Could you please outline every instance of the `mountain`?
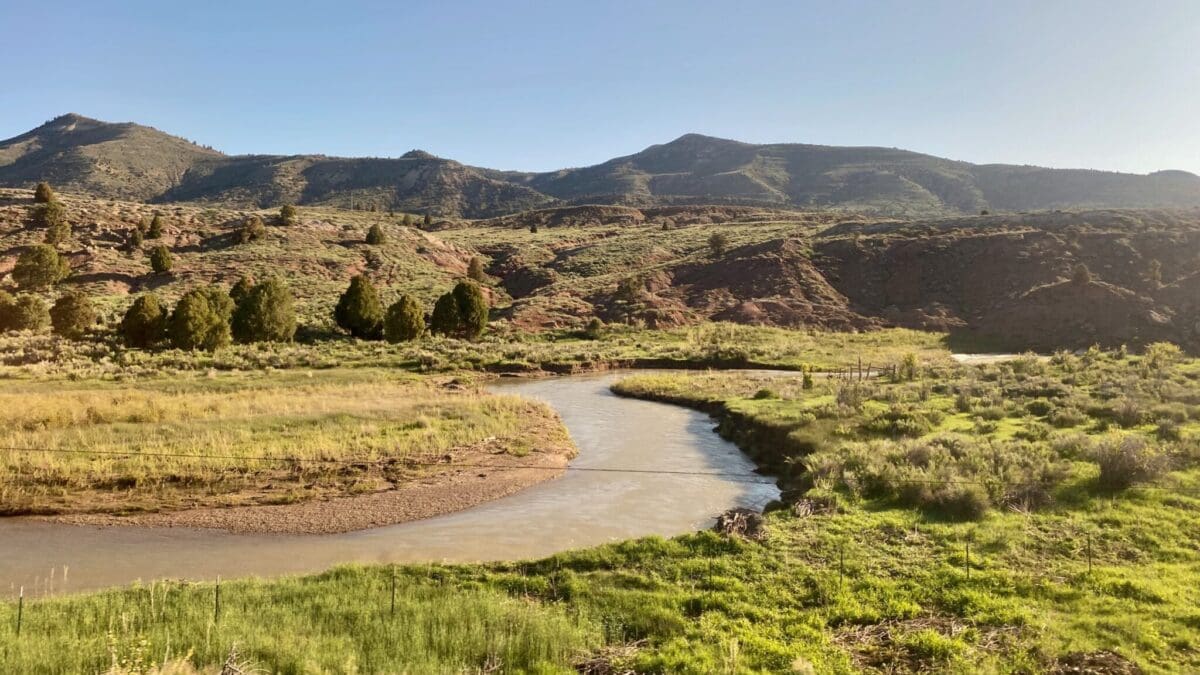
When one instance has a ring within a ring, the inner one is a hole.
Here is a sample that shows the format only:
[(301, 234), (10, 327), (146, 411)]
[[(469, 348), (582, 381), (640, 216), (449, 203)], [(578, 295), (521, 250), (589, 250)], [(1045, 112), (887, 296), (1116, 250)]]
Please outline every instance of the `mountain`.
[(449, 217), (486, 218), (541, 207), (589, 203), (640, 206), (687, 204), (733, 204), (795, 208), (837, 208), (898, 217), (920, 217), (969, 214), (984, 210), (1011, 211), (1087, 208), (1182, 207), (1200, 206), (1200, 177), (1183, 171), (1163, 171), (1145, 175), (993, 164), (978, 165), (892, 148), (746, 143), (693, 134), (594, 166), (539, 173), (504, 171), (470, 166), (415, 150), (399, 158), (337, 158), (320, 155), (275, 156), (265, 155), (229, 156), (139, 124), (109, 124), (70, 113), (0, 144), (0, 186), (27, 187), (46, 179), (61, 189), (100, 196), (155, 202), (196, 202), (248, 207), (266, 207), (283, 203), (395, 209)]

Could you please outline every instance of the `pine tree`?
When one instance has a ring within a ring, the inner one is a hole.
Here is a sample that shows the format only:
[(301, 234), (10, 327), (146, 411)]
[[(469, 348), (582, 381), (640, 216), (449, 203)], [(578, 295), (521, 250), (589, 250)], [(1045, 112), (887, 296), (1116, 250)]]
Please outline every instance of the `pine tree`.
[(173, 346), (179, 349), (214, 351), (230, 343), (230, 326), (209, 303), (206, 292), (202, 289), (195, 289), (182, 296), (168, 320), (167, 331)]
[(439, 297), (434, 306), (430, 322), (430, 332), (436, 335), (453, 336), (458, 332), (460, 321), (457, 302), (452, 292), (448, 292)]
[(363, 339), (379, 339), (382, 335), (382, 326), (384, 311), (378, 293), (373, 285), (365, 275), (357, 275), (352, 279), (348, 288), (341, 296), (336, 306), (334, 315), (336, 324), (354, 336)]
[(153, 239), (161, 238), (164, 232), (165, 224), (162, 215), (155, 213), (148, 226), (146, 234), (146, 238)]
[(287, 342), (293, 339), (297, 325), (291, 292), (279, 278), (271, 277), (251, 289), (238, 303), (233, 315), (232, 326), (233, 335), (240, 342)]
[(96, 323), (97, 317), (96, 312), (89, 298), (78, 291), (61, 295), (49, 311), (49, 315), (54, 332), (59, 335), (74, 340), (80, 339)]
[(387, 310), (384, 322), (384, 335), (388, 342), (395, 343), (414, 340), (420, 337), (425, 328), (424, 311), (419, 301), (412, 295), (404, 294), (394, 303)]
[(12, 272), (13, 279), (19, 287), (29, 289), (43, 289), (53, 285), (66, 278), (70, 273), (70, 266), (66, 259), (60, 256), (52, 246), (44, 244), (39, 244), (31, 247), (19, 255)]
[(161, 274), (169, 272), (173, 266), (173, 258), (168, 248), (163, 245), (157, 245), (151, 252), (150, 259), (152, 270), (156, 273)]
[(142, 348), (154, 347), (164, 336), (168, 316), (165, 307), (154, 293), (148, 293), (138, 297), (124, 315), (121, 325), (121, 331), (127, 345), (131, 347)]
[(459, 317), (459, 331), (469, 339), (475, 339), (482, 333), (488, 324), (489, 305), (479, 285), (473, 282), (462, 281), (457, 284), (452, 292), (455, 300)]
[(56, 196), (48, 182), (42, 181), (37, 184), (34, 191), (34, 202), (41, 204), (46, 204), (56, 201)]

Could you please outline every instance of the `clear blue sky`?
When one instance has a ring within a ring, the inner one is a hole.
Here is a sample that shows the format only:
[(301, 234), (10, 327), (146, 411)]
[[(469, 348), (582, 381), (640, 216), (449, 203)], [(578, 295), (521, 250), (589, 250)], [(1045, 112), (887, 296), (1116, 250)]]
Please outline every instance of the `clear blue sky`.
[(750, 141), (895, 146), (973, 162), (1006, 162), (1144, 172), (1174, 167), (1200, 173), (1200, 0), (1089, 1), (723, 2), (562, 0), (541, 2), (20, 2), (4, 0), (2, 56), (9, 76), (0, 99), (0, 138), (13, 136), (67, 111), (107, 120), (142, 122), (228, 152), (395, 156), (415, 147), (475, 165), (533, 171), (591, 164), (692, 132)]

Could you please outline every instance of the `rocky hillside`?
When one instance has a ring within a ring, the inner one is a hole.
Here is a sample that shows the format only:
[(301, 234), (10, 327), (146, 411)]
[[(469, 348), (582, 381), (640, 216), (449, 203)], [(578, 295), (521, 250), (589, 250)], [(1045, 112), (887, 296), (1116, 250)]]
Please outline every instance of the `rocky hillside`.
[[(185, 205), (154, 205), (61, 194), (73, 234), (59, 246), (75, 272), (63, 288), (83, 288), (114, 314), (127, 306), (130, 294), (154, 289), (171, 298), (200, 283), (231, 284), (242, 275), (282, 275), (295, 292), (307, 332), (330, 331), (330, 310), (352, 275), (366, 272), (389, 299), (410, 291), (429, 303), (465, 274), (471, 257), (482, 258), (496, 330), (578, 329), (592, 318), (657, 327), (688, 325), (708, 320), (847, 331), (899, 326), (947, 332), (980, 347), (1047, 350), (1170, 340), (1200, 352), (1200, 210), (1107, 210), (915, 220), (873, 219), (843, 212), (782, 210), (748, 206), (658, 207), (596, 206), (544, 209), (487, 220), (434, 222), (435, 232), (406, 226), (397, 215), (302, 206), (298, 224), (283, 226), (273, 212)], [(0, 189), (0, 288), (15, 290), (8, 274), (19, 254), (46, 234), (31, 224), (32, 191)], [(164, 237), (131, 245), (136, 224), (157, 211), (166, 221)], [(154, 274), (147, 253), (159, 243), (168, 246), (176, 262), (169, 274)], [(267, 224), (265, 238), (244, 242), (237, 236), (247, 216), (257, 213)], [(366, 244), (366, 230), (379, 223), (388, 235), (384, 245)]]
[(835, 208), (903, 218), (974, 214), (984, 210), (1011, 212), (1079, 208), (1182, 208), (1200, 205), (1200, 177), (1179, 170), (1143, 175), (1005, 165), (975, 165), (897, 149), (786, 144), (757, 145), (693, 134), (594, 166), (541, 173), (528, 173), (471, 167), (416, 150), (398, 158), (335, 158), (318, 155), (288, 156), (228, 156), (150, 128), (134, 124), (109, 124), (70, 113), (0, 144), (0, 186), (30, 187), (39, 180), (50, 180), (62, 188), (105, 197), (164, 203), (188, 201), (258, 209), (286, 202), (347, 208), (408, 211), (444, 217), (485, 218), (549, 206), (595, 204), (650, 206), (706, 204), (746, 205), (793, 209)]

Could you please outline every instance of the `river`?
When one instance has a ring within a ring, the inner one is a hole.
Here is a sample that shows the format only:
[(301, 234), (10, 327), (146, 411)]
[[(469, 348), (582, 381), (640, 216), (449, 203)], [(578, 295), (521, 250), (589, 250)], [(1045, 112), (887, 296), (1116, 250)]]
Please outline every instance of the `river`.
[(735, 446), (717, 437), (707, 415), (675, 406), (614, 396), (608, 388), (620, 373), (530, 380), (501, 380), (490, 388), (497, 393), (522, 395), (546, 401), (558, 411), (580, 451), (565, 476), (535, 485), (514, 495), (456, 513), (413, 522), (336, 535), (241, 535), (215, 530), (176, 528), (96, 527), (58, 524), (24, 518), (0, 520), (0, 593), (13, 593), (23, 585), (29, 595), (80, 591), (155, 579), (204, 579), (316, 572), (340, 563), (421, 562), (467, 562), (536, 558), (566, 550), (649, 535), (671, 536), (707, 527), (719, 513), (734, 506), (760, 507), (779, 495), (772, 482), (752, 474), (754, 466)]

